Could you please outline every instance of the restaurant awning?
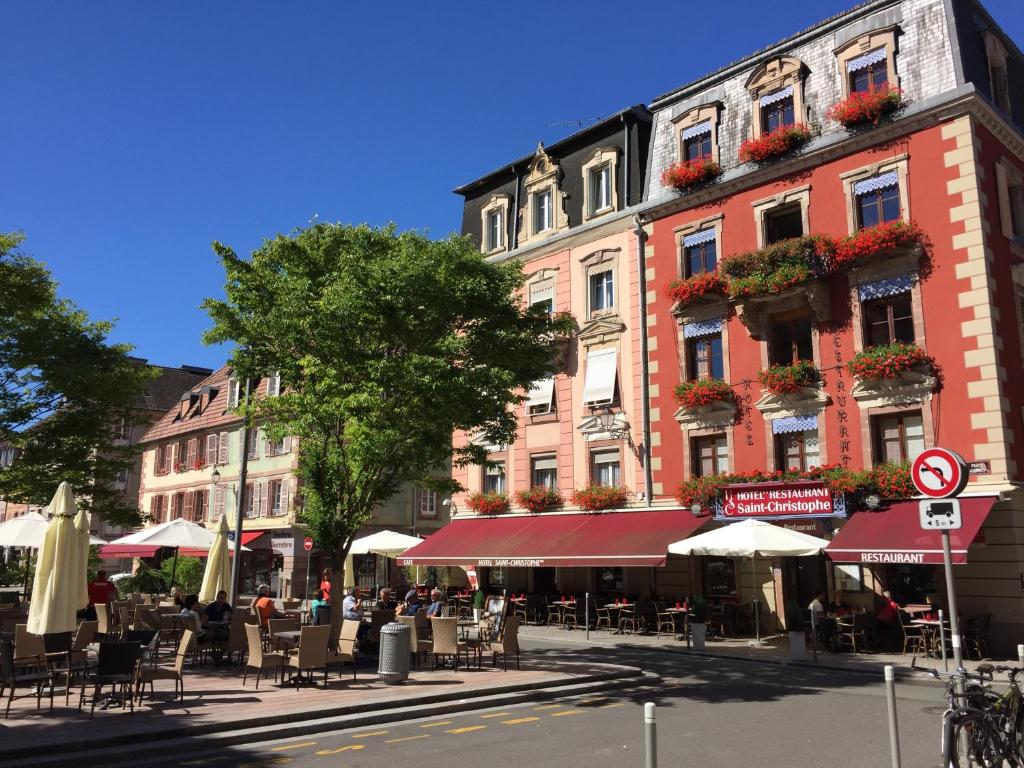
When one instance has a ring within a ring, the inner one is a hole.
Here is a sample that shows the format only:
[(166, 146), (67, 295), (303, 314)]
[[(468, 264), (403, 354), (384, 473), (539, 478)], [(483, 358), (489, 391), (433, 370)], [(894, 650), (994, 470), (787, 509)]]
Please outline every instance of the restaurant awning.
[[(865, 511), (857, 512), (839, 531), (826, 550), (830, 558), (837, 562), (876, 564), (943, 564), (941, 534), (937, 531), (926, 531), (920, 528), (918, 501), (897, 503), (883, 511), (875, 512)], [(962, 529), (949, 531), (953, 564), (967, 563), (967, 550), (978, 534), (995, 501), (996, 497), (968, 497), (959, 499), (962, 513)]]
[(529, 516), (502, 516), (456, 519), (398, 558), (400, 565), (473, 565), (487, 567), (657, 566), (664, 565), (668, 545), (693, 533), (710, 518), (695, 518), (686, 508), (652, 510), (619, 511), (591, 514), (544, 514)]
[[(188, 556), (204, 558), (208, 556), (208, 550), (200, 548), (196, 548), (182, 547), (179, 551), (179, 556)], [(242, 531), (242, 545), (247, 546), (252, 542), (264, 535), (265, 531)], [(233, 540), (229, 538), (228, 545), (229, 556), (233, 556), (234, 552), (234, 547)]]
[(103, 558), (141, 558), (154, 557), (160, 547), (151, 545), (128, 545), (108, 544), (100, 547), (100, 556)]

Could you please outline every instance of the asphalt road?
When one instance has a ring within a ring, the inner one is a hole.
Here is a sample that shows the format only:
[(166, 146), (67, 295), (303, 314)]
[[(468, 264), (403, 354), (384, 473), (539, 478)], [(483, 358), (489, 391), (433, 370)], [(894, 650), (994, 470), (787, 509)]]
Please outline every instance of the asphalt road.
[[(890, 764), (884, 690), (880, 682), (862, 674), (683, 656), (636, 648), (586, 649), (574, 644), (547, 641), (528, 646), (528, 653), (556, 657), (616, 660), (657, 673), (661, 679), (629, 690), (432, 718), (427, 711), (421, 719), (369, 729), (328, 732), (306, 737), (226, 748), (215, 754), (189, 754), (187, 738), (179, 754), (162, 761), (158, 755), (147, 754), (147, 766), (179, 765), (203, 768), (259, 768), (286, 764), (290, 768), (331, 768), (338, 766), (441, 768), (515, 766), (573, 768), (644, 766), (642, 719), (644, 701), (657, 703), (659, 766), (725, 766), (859, 768), (887, 768)], [(933, 768), (938, 765), (938, 729), (943, 690), (938, 685), (898, 685), (903, 768)]]

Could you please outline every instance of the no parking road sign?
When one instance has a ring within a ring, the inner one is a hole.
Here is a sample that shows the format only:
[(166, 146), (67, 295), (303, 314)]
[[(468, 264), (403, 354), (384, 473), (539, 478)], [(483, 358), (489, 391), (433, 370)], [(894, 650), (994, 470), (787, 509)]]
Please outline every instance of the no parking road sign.
[(935, 499), (947, 498), (958, 494), (965, 488), (969, 475), (967, 464), (959, 454), (948, 449), (936, 447), (927, 449), (917, 456), (911, 465), (911, 478), (917, 490), (924, 496)]

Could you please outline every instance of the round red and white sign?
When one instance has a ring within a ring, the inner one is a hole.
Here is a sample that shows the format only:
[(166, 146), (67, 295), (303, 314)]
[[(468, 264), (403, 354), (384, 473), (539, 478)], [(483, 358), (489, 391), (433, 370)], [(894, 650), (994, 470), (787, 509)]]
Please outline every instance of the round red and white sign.
[(961, 456), (952, 450), (935, 447), (924, 451), (916, 457), (911, 466), (911, 478), (918, 491), (924, 496), (937, 499), (958, 495), (966, 486), (969, 476), (967, 464)]
[(312, 550), (314, 543), (312, 537), (305, 537), (303, 544), (304, 549), (308, 552)]

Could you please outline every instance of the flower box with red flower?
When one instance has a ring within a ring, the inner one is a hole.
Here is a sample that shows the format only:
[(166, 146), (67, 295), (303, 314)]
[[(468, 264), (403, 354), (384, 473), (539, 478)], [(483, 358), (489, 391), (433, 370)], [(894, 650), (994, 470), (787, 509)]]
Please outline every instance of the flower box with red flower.
[(718, 268), (725, 278), (728, 294), (734, 301), (762, 296), (773, 295), (824, 277), (831, 273), (834, 267), (833, 255), (835, 242), (827, 236), (813, 235), (783, 240), (753, 251), (731, 255), (722, 259)]
[(875, 127), (885, 118), (900, 110), (904, 103), (902, 91), (897, 88), (891, 88), (887, 85), (872, 91), (852, 93), (849, 97), (831, 106), (826, 113), (827, 117), (849, 129), (870, 125)]
[(706, 407), (712, 404), (720, 402), (735, 403), (735, 394), (728, 383), (720, 379), (700, 379), (693, 381), (685, 382), (677, 386), (675, 390), (675, 396), (678, 403), (685, 409), (696, 409)]
[(669, 285), (667, 293), (669, 299), (677, 306), (686, 306), (694, 303), (702, 299), (713, 300), (722, 300), (728, 295), (728, 282), (726, 277), (718, 271), (711, 271), (698, 273), (687, 278), (675, 280)]
[(498, 492), (477, 492), (470, 495), (466, 502), (468, 508), (482, 515), (492, 515), (505, 513), (509, 511), (510, 507), (510, 500), (506, 493)]
[(890, 380), (898, 378), (909, 371), (917, 369), (931, 369), (931, 360), (922, 348), (912, 343), (896, 342), (891, 344), (870, 347), (859, 352), (848, 362), (848, 369), (852, 376), (860, 380)]
[(582, 509), (588, 511), (595, 511), (615, 508), (624, 506), (627, 502), (628, 496), (628, 491), (622, 487), (601, 485), (596, 484), (580, 489), (574, 490), (571, 497), (572, 503)]
[(739, 158), (741, 162), (749, 162), (762, 163), (769, 162), (787, 154), (801, 146), (811, 138), (811, 130), (801, 122), (793, 125), (782, 126), (768, 133), (763, 134), (757, 138), (745, 140), (741, 145), (739, 152)]
[(841, 267), (868, 261), (880, 256), (891, 256), (900, 251), (909, 251), (917, 248), (925, 257), (930, 249), (930, 243), (926, 235), (916, 223), (897, 220), (862, 229), (836, 243), (833, 256), (835, 265)]
[(759, 380), (763, 387), (774, 395), (783, 395), (797, 393), (808, 387), (816, 385), (820, 378), (819, 372), (812, 361), (801, 360), (789, 365), (776, 365), (763, 370), (759, 374)]
[(537, 513), (560, 507), (564, 504), (564, 499), (558, 491), (544, 486), (535, 486), (527, 490), (520, 490), (516, 492), (516, 499), (519, 505), (530, 512)]
[(662, 182), (664, 186), (675, 188), (678, 192), (683, 192), (697, 185), (710, 180), (720, 175), (721, 169), (718, 163), (708, 158), (698, 158), (677, 163), (670, 166), (662, 172)]

